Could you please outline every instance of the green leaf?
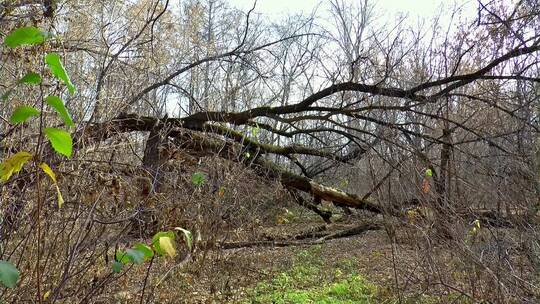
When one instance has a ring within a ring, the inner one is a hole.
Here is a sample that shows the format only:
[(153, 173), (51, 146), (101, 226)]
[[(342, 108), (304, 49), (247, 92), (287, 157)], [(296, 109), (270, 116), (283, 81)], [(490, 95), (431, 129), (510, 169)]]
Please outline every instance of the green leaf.
[(204, 173), (200, 172), (196, 172), (192, 175), (191, 179), (192, 183), (196, 186), (201, 186), (205, 181), (206, 177)]
[(144, 255), (144, 259), (147, 260), (153, 257), (154, 256), (154, 252), (151, 247), (145, 244), (141, 243), (138, 243), (134, 245), (134, 249), (135, 249), (143, 253)]
[(176, 227), (175, 230), (182, 232), (185, 241), (187, 246), (190, 251), (192, 250), (193, 238), (192, 232), (188, 230), (180, 227)]
[(156, 252), (161, 256), (165, 255), (174, 256), (176, 253), (173, 242), (175, 238), (175, 233), (171, 231), (161, 232), (156, 233), (152, 239), (152, 246)]
[(433, 171), (431, 169), (427, 169), (425, 172), (425, 176), (428, 177), (432, 177), (433, 175)]
[(29, 72), (18, 81), (19, 84), (25, 83), (28, 84), (40, 84), (42, 80), (41, 76), (37, 73), (33, 72)]
[(49, 140), (52, 146), (57, 153), (64, 155), (69, 158), (72, 154), (72, 144), (73, 146), (72, 139), (70, 133), (60, 129), (54, 128), (45, 128), (44, 131), (46, 136)]
[(14, 265), (9, 262), (5, 261), (0, 261), (0, 282), (5, 286), (11, 288), (15, 287), (19, 279), (20, 275), (19, 271)]
[(30, 106), (20, 106), (15, 109), (10, 118), (10, 122), (13, 124), (23, 123), (28, 119), (31, 117), (40, 115), (40, 111)]
[(124, 252), (125, 251), (118, 251), (116, 254), (116, 260), (122, 264), (126, 264), (130, 263), (141, 264), (149, 257), (153, 256), (153, 252), (149, 246), (142, 244), (138, 244), (132, 249), (128, 249)]
[(59, 79), (63, 81), (66, 85), (71, 95), (75, 94), (75, 87), (71, 81), (60, 59), (60, 55), (56, 53), (48, 53), (45, 57), (45, 61), (54, 76)]
[(131, 262), (131, 259), (128, 257), (127, 252), (123, 251), (117, 251), (116, 253), (115, 260), (120, 263), (123, 264), (127, 264)]
[(24, 151), (20, 151), (15, 154), (4, 161), (0, 167), (0, 179), (4, 182), (8, 181), (12, 174), (20, 171), (26, 162), (32, 159), (32, 155), (28, 152)]
[(112, 269), (114, 273), (120, 273), (122, 269), (123, 265), (122, 263), (117, 261), (113, 261), (112, 265)]
[(259, 133), (260, 129), (258, 124), (256, 124), (256, 127), (252, 127), (251, 132), (252, 132), (252, 136), (254, 137), (258, 137), (257, 136)]
[(55, 96), (47, 96), (45, 99), (46, 103), (55, 109), (62, 119), (66, 125), (70, 127), (74, 125), (73, 121), (68, 111), (63, 102), (59, 97)]
[(140, 251), (136, 249), (127, 249), (126, 251), (126, 255), (130, 260), (132, 262), (136, 264), (142, 264), (145, 260), (145, 256), (144, 252)]
[(34, 45), (41, 44), (53, 36), (49, 33), (45, 32), (35, 27), (29, 26), (31, 27), (23, 27), (13, 30), (9, 35), (5, 37), (4, 42), (5, 45), (11, 48), (14, 48), (23, 45)]

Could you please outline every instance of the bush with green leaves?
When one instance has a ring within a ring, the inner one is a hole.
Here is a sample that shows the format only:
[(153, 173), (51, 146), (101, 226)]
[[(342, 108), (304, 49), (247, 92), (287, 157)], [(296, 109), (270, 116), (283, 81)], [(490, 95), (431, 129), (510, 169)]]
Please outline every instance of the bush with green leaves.
[[(71, 158), (73, 151), (73, 140), (70, 131), (76, 126), (64, 102), (60, 96), (48, 95), (38, 102), (39, 108), (27, 104), (17, 106), (10, 115), (9, 123), (13, 125), (29, 124), (36, 120), (39, 121), (38, 147), (42, 145), (41, 139), (46, 138), (55, 152), (61, 157)], [(156, 233), (152, 240), (151, 244), (137, 243), (132, 247), (124, 250), (116, 250), (115, 257), (112, 263), (112, 273), (121, 273), (125, 264), (141, 264), (158, 256), (174, 257), (176, 255), (175, 240), (177, 234), (183, 235), (187, 247), (191, 250), (193, 238), (190, 231), (178, 227), (173, 231), (164, 231)], [(0, 181), (6, 183), (26, 166), (32, 166), (33, 172), (43, 172), (49, 177), (57, 192), (57, 204), (59, 209), (63, 207), (64, 199), (59, 187), (56, 175), (50, 165), (43, 161), (41, 155), (28, 151), (19, 151), (4, 159), (0, 166)], [(12, 94), (21, 86), (41, 86), (45, 77), (52, 77), (67, 87), (67, 91), (72, 95), (76, 94), (76, 89), (63, 65), (61, 56), (53, 52), (49, 52), (43, 55), (43, 61), (51, 76), (43, 75), (34, 71), (29, 71), (6, 91), (1, 98), (3, 102), (9, 102)], [(56, 38), (53, 34), (31, 26), (17, 28), (7, 35), (4, 40), (4, 45), (10, 49), (36, 47)], [(0, 261), (0, 283), (5, 286), (11, 288), (15, 287), (20, 279), (20, 272), (15, 265), (8, 261)], [(46, 125), (45, 116), (49, 109), (54, 110), (62, 127)], [(204, 182), (205, 176), (194, 176), (194, 184), (200, 185)], [(50, 291), (44, 294), (49, 295)]]
[[(40, 123), (40, 139), (42, 134), (46, 137), (55, 151), (59, 154), (69, 158), (72, 154), (73, 148), (73, 143), (69, 128), (74, 127), (74, 123), (61, 97), (51, 95), (44, 98), (40, 103), (40, 109), (27, 105), (21, 105), (14, 109), (9, 121), (12, 125), (23, 124), (34, 118), (39, 118), (42, 123), (46, 105), (54, 110), (62, 121), (65, 128), (58, 128), (51, 126), (44, 126)], [(58, 199), (58, 206), (62, 207), (64, 201), (58, 185), (55, 173), (47, 163), (41, 161), (40, 155), (35, 155), (28, 151), (19, 151), (4, 160), (0, 167), (0, 180), (6, 182), (16, 173), (22, 170), (27, 163), (33, 163), (36, 168), (42, 170), (56, 187)], [(32, 26), (17, 28), (5, 37), (4, 42), (5, 46), (12, 49), (40, 45), (55, 37), (51, 34)], [(75, 94), (75, 87), (71, 81), (63, 65), (59, 54), (52, 52), (44, 55), (43, 60), (52, 76), (66, 85), (70, 94)], [(40, 85), (44, 77), (35, 71), (29, 71), (1, 96), (4, 102), (9, 102), (10, 96), (17, 87), (23, 85)], [(8, 287), (14, 287), (19, 278), (19, 271), (10, 263), (6, 261), (1, 261), (0, 268), (0, 282)]]
[[(154, 259), (155, 255), (172, 257), (176, 257), (175, 239), (177, 234), (173, 231), (169, 231), (163, 232), (163, 231), (155, 234), (150, 245), (142, 243), (137, 243), (131, 248), (124, 251), (117, 251), (115, 255), (115, 260), (112, 265), (113, 272), (120, 273), (124, 265), (129, 264), (142, 264), (147, 261)], [(175, 230), (183, 234), (185, 242), (189, 250), (191, 250), (193, 238), (191, 232), (185, 229), (177, 227)]]
[[(49, 141), (54, 150), (59, 154), (69, 158), (72, 154), (73, 148), (73, 143), (69, 128), (74, 127), (74, 123), (69, 112), (61, 98), (57, 96), (46, 96), (41, 102), (41, 109), (36, 109), (35, 107), (27, 105), (20, 105), (14, 110), (9, 120), (12, 125), (22, 124), (33, 118), (38, 117), (43, 121), (43, 111), (46, 105), (54, 110), (62, 121), (66, 129), (43, 126), (39, 130)], [(47, 174), (55, 185), (58, 192), (58, 206), (62, 207), (63, 199), (56, 181), (56, 177), (53, 171), (47, 163), (39, 163), (40, 155), (34, 155), (27, 151), (20, 151), (5, 160), (0, 167), (0, 179), (5, 182), (8, 181), (13, 174), (19, 172), (25, 164), (33, 160), (36, 165)], [(10, 48), (15, 48), (42, 44), (55, 37), (51, 34), (34, 27), (21, 27), (13, 31), (4, 38), (4, 45)], [(59, 54), (52, 52), (46, 54), (43, 59), (51, 74), (58, 80), (62, 82), (67, 86), (68, 90), (71, 95), (75, 94), (75, 87), (71, 81), (63, 65)], [(41, 85), (43, 78), (41, 74), (31, 71), (24, 76), (10, 89), (3, 95), (3, 99), (6, 101), (17, 86), (25, 84), (28, 85)]]

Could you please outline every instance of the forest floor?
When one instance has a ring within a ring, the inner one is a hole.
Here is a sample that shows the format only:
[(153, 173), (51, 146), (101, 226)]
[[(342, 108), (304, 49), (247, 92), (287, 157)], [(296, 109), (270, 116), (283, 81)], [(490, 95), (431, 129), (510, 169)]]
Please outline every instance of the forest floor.
[[(233, 179), (226, 189), (235, 193), (236, 203), (232, 214), (216, 212), (225, 205), (211, 204), (213, 198), (201, 189), (192, 191), (189, 187), (191, 173), (186, 173), (184, 188), (188, 195), (172, 191), (166, 192), (191, 199), (185, 201), (185, 206), (197, 206), (197, 202), (206, 202), (209, 214), (205, 219), (215, 216), (218, 222), (224, 223), (223, 216), (233, 216), (238, 226), (208, 226), (206, 235), (216, 235), (215, 239), (206, 246), (201, 245), (189, 256), (186, 248), (179, 248), (180, 254), (176, 260), (158, 260), (150, 267), (135, 267), (108, 288), (107, 294), (95, 299), (95, 303), (299, 303), (418, 303), (422, 304), (449, 303), (540, 303), (531, 298), (538, 299), (530, 270), (522, 253), (514, 251), (510, 257), (512, 268), (507, 269), (502, 255), (491, 257), (492, 261), (488, 261), (484, 243), (478, 242), (483, 260), (479, 261), (470, 238), (470, 223), (455, 224), (463, 227), (462, 238), (449, 242), (435, 238), (432, 223), (410, 223), (406, 219), (386, 218), (359, 211), (346, 215), (341, 209), (325, 203), (319, 207), (333, 211), (332, 224), (326, 224), (317, 215), (287, 200), (279, 202), (274, 195), (267, 198), (259, 194), (272, 193), (271, 186), (254, 188), (252, 183), (238, 183), (237, 180), (256, 180), (250, 176)], [(323, 231), (326, 235), (356, 227), (370, 222), (379, 223), (380, 227), (345, 237), (319, 241), (319, 237), (303, 238), (299, 240), (296, 236)], [(519, 240), (520, 236), (510, 229), (491, 229), (482, 227), (480, 233), (506, 235), (508, 239)], [(160, 213), (171, 218), (178, 216), (162, 206)], [(189, 222), (178, 222), (168, 226), (193, 227)], [(163, 199), (175, 206), (180, 202), (173, 198)], [(194, 215), (184, 210), (186, 217), (194, 219)], [(245, 217), (252, 220), (241, 222)]]
[[(420, 248), (404, 233), (396, 236), (396, 243), (391, 241), (384, 228), (349, 237), (330, 240), (314, 245), (276, 247), (264, 246), (222, 250), (209, 250), (204, 256), (176, 271), (159, 289), (167, 291), (154, 294), (156, 303), (483, 303), (471, 299), (482, 298), (486, 295), (494, 296), (494, 292), (487, 281), (482, 281), (482, 270), (478, 270), (478, 277), (470, 277), (471, 270), (448, 248), (435, 246)], [(315, 227), (321, 223), (314, 223), (311, 217), (306, 223), (300, 219), (270, 227), (262, 228), (270, 239), (286, 238), (306, 229), (309, 224)], [(342, 229), (355, 223), (359, 218), (349, 218), (330, 226), (329, 229)], [(508, 298), (503, 302), (514, 303), (527, 303)]]

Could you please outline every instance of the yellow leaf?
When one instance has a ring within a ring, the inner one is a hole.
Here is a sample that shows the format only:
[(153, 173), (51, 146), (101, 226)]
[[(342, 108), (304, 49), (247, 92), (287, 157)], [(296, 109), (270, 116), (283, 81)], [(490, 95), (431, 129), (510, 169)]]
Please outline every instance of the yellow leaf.
[(43, 295), (43, 299), (46, 300), (47, 300), (50, 295), (51, 291), (50, 293), (50, 290), (44, 293), (46, 294)]
[(57, 182), (55, 174), (49, 166), (45, 163), (42, 163), (38, 166), (50, 177), (54, 184), (58, 183)]
[(64, 200), (58, 185), (57, 182), (57, 180), (55, 174), (48, 164), (44, 163), (41, 163), (39, 166), (51, 179), (56, 188), (57, 192), (58, 200), (58, 205), (60, 209), (63, 206), (64, 202)]
[(4, 182), (8, 181), (12, 174), (20, 171), (26, 162), (27, 162), (32, 158), (32, 154), (25, 151), (21, 151), (6, 159), (0, 168), (0, 179)]
[(169, 237), (165, 237), (165, 236), (159, 238), (159, 245), (161, 249), (171, 257), (173, 257), (176, 255), (176, 251), (172, 242), (172, 239)]
[(60, 209), (63, 206), (64, 202), (64, 200), (60, 190), (57, 184), (56, 186), (58, 201), (58, 205)]

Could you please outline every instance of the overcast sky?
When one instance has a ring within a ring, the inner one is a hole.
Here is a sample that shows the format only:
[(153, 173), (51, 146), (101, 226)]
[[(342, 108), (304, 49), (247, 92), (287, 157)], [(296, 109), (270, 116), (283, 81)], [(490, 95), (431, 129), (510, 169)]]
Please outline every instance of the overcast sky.
[[(457, 4), (458, 7), (462, 7), (464, 15), (474, 15), (477, 9), (475, 0), (380, 0), (375, 0), (377, 11), (377, 15), (386, 15), (390, 17), (401, 12), (407, 14), (412, 20), (416, 20), (420, 17), (429, 18), (437, 14), (441, 9), (441, 5), (450, 6)], [(321, 3), (318, 13), (323, 16), (328, 9), (327, 3), (331, 0), (258, 0), (257, 5), (256, 12), (261, 13), (271, 18), (278, 18), (288, 13), (302, 13), (309, 14)], [(254, 0), (228, 0), (232, 5), (245, 11), (249, 10), (253, 6)], [(352, 2), (361, 0), (344, 0)]]

